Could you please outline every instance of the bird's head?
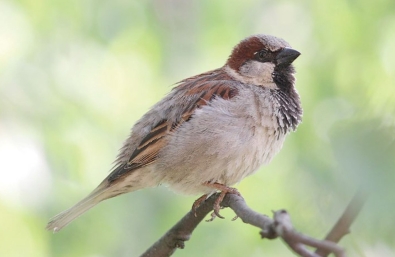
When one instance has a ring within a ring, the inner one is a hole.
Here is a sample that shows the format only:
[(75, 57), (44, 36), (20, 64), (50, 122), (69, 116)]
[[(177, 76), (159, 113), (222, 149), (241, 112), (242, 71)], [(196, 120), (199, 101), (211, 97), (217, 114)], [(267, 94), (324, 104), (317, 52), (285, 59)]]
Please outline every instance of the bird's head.
[(289, 90), (289, 88), (293, 86), (295, 80), (294, 75), (295, 71), (291, 63), (301, 54), (299, 52), (291, 48), (289, 44), (282, 39), (273, 36), (258, 34), (249, 37), (243, 40), (237, 45), (234, 48), (226, 63), (225, 68), (230, 75), (241, 82), (248, 84), (252, 84), (261, 86), (272, 89), (278, 89)]

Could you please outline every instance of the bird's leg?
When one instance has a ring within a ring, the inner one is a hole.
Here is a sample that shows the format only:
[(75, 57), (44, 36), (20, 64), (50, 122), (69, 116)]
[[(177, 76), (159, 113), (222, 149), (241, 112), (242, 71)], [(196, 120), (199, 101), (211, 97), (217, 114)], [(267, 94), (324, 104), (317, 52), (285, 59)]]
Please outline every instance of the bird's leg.
[[(240, 195), (240, 194), (237, 189), (229, 187), (225, 185), (218, 183), (214, 183), (206, 182), (202, 185), (213, 188), (221, 192), (219, 196), (216, 200), (213, 207), (213, 210), (216, 216), (223, 219), (224, 217), (219, 214), (220, 206), (220, 205), (227, 193)], [(195, 210), (195, 217), (196, 215), (196, 209), (208, 196), (209, 195), (205, 194), (194, 202), (192, 209)]]

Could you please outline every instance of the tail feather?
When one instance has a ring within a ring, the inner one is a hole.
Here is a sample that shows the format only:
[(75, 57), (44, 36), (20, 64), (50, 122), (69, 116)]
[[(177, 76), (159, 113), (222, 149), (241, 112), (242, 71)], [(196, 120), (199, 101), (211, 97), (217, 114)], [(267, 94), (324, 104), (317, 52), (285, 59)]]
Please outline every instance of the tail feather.
[(116, 196), (122, 194), (138, 190), (142, 188), (150, 186), (154, 186), (158, 184), (155, 180), (146, 181), (142, 181), (139, 173), (134, 172), (123, 179), (119, 179), (119, 181), (109, 183), (108, 179), (112, 173), (93, 191), (86, 197), (69, 209), (62, 212), (52, 218), (47, 224), (46, 229), (55, 232), (59, 231), (84, 213), (102, 201)]
[(99, 189), (95, 190), (90, 194), (72, 207), (60, 213), (52, 218), (47, 224), (46, 229), (54, 232), (54, 233), (59, 231), (81, 215), (96, 205), (103, 200), (108, 199), (102, 194), (107, 190)]

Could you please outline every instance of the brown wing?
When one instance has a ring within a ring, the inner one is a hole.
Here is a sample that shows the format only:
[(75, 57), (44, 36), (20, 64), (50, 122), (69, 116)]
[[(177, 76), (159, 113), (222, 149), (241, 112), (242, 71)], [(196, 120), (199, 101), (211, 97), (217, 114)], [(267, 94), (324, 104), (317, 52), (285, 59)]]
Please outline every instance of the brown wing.
[(195, 110), (207, 104), (216, 97), (220, 97), (227, 100), (232, 98), (237, 95), (236, 82), (227, 75), (223, 73), (218, 73), (212, 72), (193, 77), (180, 82), (180, 85), (175, 88), (179, 94), (174, 96), (179, 98), (178, 106), (172, 106), (169, 108), (182, 108), (179, 117), (173, 121), (166, 119), (162, 120), (152, 127), (151, 131), (145, 136), (131, 155), (127, 162), (117, 167), (108, 177), (108, 181), (111, 182), (125, 175), (135, 169), (140, 168), (155, 162), (159, 152), (166, 144), (165, 136), (173, 132), (183, 124), (191, 119)]

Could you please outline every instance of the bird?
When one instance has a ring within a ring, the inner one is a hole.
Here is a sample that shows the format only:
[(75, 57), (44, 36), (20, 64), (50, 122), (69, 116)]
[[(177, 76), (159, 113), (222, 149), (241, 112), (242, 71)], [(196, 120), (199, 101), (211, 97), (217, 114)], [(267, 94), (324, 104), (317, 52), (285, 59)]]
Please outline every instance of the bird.
[(220, 204), (226, 194), (240, 194), (236, 188), (231, 187), (258, 170), (261, 166), (269, 163), (282, 147), (285, 138), (290, 132), (295, 131), (302, 119), (302, 108), (299, 94), (295, 86), (296, 79), (293, 61), (300, 56), (300, 52), (292, 48), (285, 40), (271, 35), (255, 34), (240, 41), (233, 49), (226, 62), (222, 67), (187, 78), (175, 84), (173, 89), (136, 122), (118, 154), (114, 167), (106, 178), (85, 198), (69, 209), (55, 216), (48, 222), (46, 229), (55, 232), (60, 230), (81, 215), (102, 201), (122, 194), (160, 185), (164, 185), (176, 192), (189, 195), (204, 194), (194, 202), (193, 209), (214, 193), (221, 192), (213, 207), (216, 216), (223, 218), (219, 213)]

